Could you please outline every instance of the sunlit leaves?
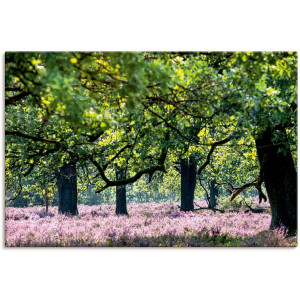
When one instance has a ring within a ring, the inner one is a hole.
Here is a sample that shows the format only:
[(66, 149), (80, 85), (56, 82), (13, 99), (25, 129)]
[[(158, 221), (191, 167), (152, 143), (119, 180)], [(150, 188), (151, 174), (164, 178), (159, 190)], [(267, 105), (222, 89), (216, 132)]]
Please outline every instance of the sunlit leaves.
[[(16, 130), (46, 139), (54, 139), (61, 142), (60, 150), (53, 150), (54, 146), (17, 137), (8, 137), (7, 154), (18, 157), (8, 162), (9, 166), (20, 165), (26, 169), (32, 162), (32, 154), (38, 157), (33, 161), (40, 169), (44, 165), (36, 152), (54, 151), (48, 157), (53, 170), (63, 162), (71, 152), (83, 160), (88, 155), (93, 155), (100, 165), (108, 164), (126, 143), (131, 146), (119, 155), (108, 167), (107, 174), (113, 178), (113, 164), (128, 166), (130, 176), (142, 168), (155, 164), (163, 146), (169, 147), (169, 155), (166, 160), (167, 168), (171, 169), (178, 158), (196, 153), (200, 163), (208, 152), (212, 143), (231, 135), (236, 136), (229, 146), (220, 147), (213, 158), (208, 173), (212, 176), (233, 174), (235, 168), (239, 168), (238, 180), (247, 175), (247, 170), (257, 164), (253, 142), (248, 136), (257, 134), (267, 126), (285, 126), (290, 129), (289, 138), (295, 144), (297, 117), (297, 53), (255, 52), (183, 54), (179, 53), (138, 53), (134, 52), (114, 53), (74, 53), (64, 52), (62, 53), (7, 53), (6, 58), (6, 97), (11, 98), (23, 91), (29, 93), (13, 106), (6, 108), (6, 130)], [(165, 136), (170, 131), (170, 141), (166, 142)], [(96, 171), (92, 168), (88, 171), (95, 175)], [(248, 176), (254, 176), (256, 169)], [(247, 139), (242, 138), (246, 134)]]
[(78, 61), (76, 57), (72, 57), (70, 60), (70, 61), (72, 64), (76, 64), (77, 62)]

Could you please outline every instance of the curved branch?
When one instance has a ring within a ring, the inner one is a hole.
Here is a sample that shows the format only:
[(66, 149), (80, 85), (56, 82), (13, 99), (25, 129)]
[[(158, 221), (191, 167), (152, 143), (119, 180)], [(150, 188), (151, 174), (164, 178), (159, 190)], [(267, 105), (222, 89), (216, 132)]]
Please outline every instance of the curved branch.
[(106, 185), (99, 190), (96, 191), (96, 193), (100, 193), (101, 192), (107, 188), (113, 186), (119, 186), (124, 185), (135, 182), (136, 181), (141, 178), (144, 174), (152, 174), (157, 171), (159, 171), (166, 172), (165, 167), (160, 165), (150, 167), (145, 169), (138, 172), (133, 176), (129, 178), (121, 180), (113, 181), (109, 180), (106, 176), (102, 169), (98, 164), (98, 163), (93, 160), (91, 160), (92, 162), (97, 168), (101, 177), (106, 183)]
[(212, 155), (214, 151), (217, 146), (222, 145), (226, 143), (231, 140), (232, 136), (229, 137), (220, 141), (218, 141), (212, 144), (211, 148), (206, 158), (206, 160), (200, 167), (198, 171), (198, 175), (202, 174), (201, 173), (206, 167), (210, 162), (211, 155)]
[(113, 157), (104, 165), (103, 170), (106, 170), (109, 165), (110, 164), (121, 155), (121, 153), (125, 151), (125, 150), (130, 148), (133, 146), (129, 144), (128, 144), (126, 145), (117, 152), (114, 156), (115, 157)]
[(227, 191), (231, 194), (231, 198), (230, 200), (232, 201), (243, 191), (247, 188), (252, 186), (256, 188), (258, 190), (259, 198), (259, 202), (260, 204), (263, 198), (265, 202), (267, 201), (267, 197), (264, 194), (261, 189), (261, 185), (263, 181), (260, 176), (251, 182), (239, 187), (235, 187), (229, 182), (219, 183), (216, 185), (225, 185), (223, 184), (229, 185), (231, 189), (227, 189)]
[[(164, 146), (158, 159), (158, 164), (154, 166), (147, 168), (144, 169), (138, 172), (133, 176), (129, 178), (118, 180), (113, 181), (108, 178), (107, 177), (104, 171), (104, 168), (100, 166), (100, 164), (91, 156), (89, 157), (90, 161), (94, 164), (97, 169), (99, 173), (99, 174), (106, 184), (101, 189), (96, 191), (96, 193), (100, 193), (101, 192), (107, 188), (113, 186), (119, 186), (129, 184), (134, 182), (141, 178), (144, 174), (148, 174), (151, 178), (155, 172), (158, 171), (166, 172), (166, 170), (164, 164), (165, 161), (167, 156), (168, 148), (167, 146)], [(169, 132), (167, 132), (165, 138), (166, 141), (169, 141), (170, 137)]]
[(51, 144), (61, 145), (61, 143), (57, 141), (53, 140), (46, 139), (29, 135), (22, 133), (18, 131), (5, 131), (5, 134), (8, 135), (12, 135), (21, 137), (35, 141), (38, 141)]
[(35, 165), (33, 164), (31, 164), (27, 171), (23, 174), (24, 177), (28, 176), (32, 171), (34, 169)]

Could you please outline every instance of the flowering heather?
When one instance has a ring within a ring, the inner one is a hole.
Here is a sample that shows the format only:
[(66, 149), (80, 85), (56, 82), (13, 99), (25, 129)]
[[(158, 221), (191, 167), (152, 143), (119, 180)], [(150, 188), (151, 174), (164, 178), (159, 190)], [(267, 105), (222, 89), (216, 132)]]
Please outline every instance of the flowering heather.
[[(7, 207), (5, 213), (6, 231), (5, 240), (6, 246), (11, 247), (84, 246), (101, 246), (154, 247), (165, 247), (170, 246), (174, 247), (225, 246), (296, 246), (296, 238), (286, 238), (283, 230), (268, 231), (271, 219), (269, 213), (219, 212), (213, 212), (209, 210), (201, 210), (193, 212), (179, 212), (178, 203), (152, 203), (140, 204), (132, 203), (128, 205), (129, 216), (116, 216), (114, 212), (115, 206), (109, 205), (87, 206), (79, 205), (79, 215), (73, 217), (57, 214), (57, 207), (50, 207), (49, 212), (45, 212), (43, 207), (17, 208)], [(204, 205), (199, 200), (198, 204)]]

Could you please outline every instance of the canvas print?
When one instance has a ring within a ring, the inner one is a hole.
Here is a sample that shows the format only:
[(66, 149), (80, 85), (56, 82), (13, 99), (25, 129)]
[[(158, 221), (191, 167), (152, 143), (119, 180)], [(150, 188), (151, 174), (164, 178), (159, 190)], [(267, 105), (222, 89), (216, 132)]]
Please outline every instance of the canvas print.
[(6, 190), (5, 209), (5, 247), (297, 247), (297, 52), (6, 52), (5, 57), (5, 183)]

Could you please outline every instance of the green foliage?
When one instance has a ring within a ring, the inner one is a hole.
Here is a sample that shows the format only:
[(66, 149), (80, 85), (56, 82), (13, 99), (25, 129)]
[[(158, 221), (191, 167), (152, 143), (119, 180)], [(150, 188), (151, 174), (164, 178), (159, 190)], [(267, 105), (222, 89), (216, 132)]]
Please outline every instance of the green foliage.
[[(161, 164), (159, 158), (163, 150), (167, 149), (167, 155), (163, 163), (167, 173), (159, 172), (153, 175), (151, 185), (146, 184), (149, 179), (145, 174), (132, 188), (132, 199), (151, 199), (151, 188), (164, 202), (172, 195), (173, 200), (178, 200), (180, 184), (177, 168), (179, 158), (195, 155), (199, 166), (204, 163), (213, 143), (231, 136), (229, 143), (216, 148), (208, 165), (201, 175), (207, 183), (213, 180), (220, 182), (229, 181), (237, 185), (253, 180), (259, 175), (259, 170), (254, 139), (267, 127), (283, 127), (288, 138), (288, 144), (284, 145), (281, 151), (285, 151), (289, 145), (292, 149), (293, 157), (297, 161), (297, 53), (276, 52), (196, 53), (181, 53), (95, 52), (77, 53), (65, 52), (49, 53), (45, 52), (19, 53), (8, 52), (5, 57), (6, 141), (6, 188), (11, 196), (20, 189), (19, 180), (33, 180), (37, 189), (33, 192), (41, 195), (46, 185), (53, 194), (55, 185), (55, 171), (72, 157), (78, 158), (79, 189), (83, 196), (82, 203), (94, 203), (98, 198), (89, 196), (91, 192), (84, 194), (86, 187), (92, 184), (97, 190), (106, 185), (99, 173), (99, 165), (109, 180), (115, 180), (115, 165), (126, 167), (128, 177), (134, 177), (139, 171)], [(203, 189), (197, 186), (196, 195), (203, 198)], [(102, 198), (110, 201), (113, 188)], [(281, 139), (278, 132), (274, 139), (274, 143)], [(29, 192), (34, 188), (24, 186)]]
[(245, 198), (245, 196), (240, 196), (236, 197), (233, 201), (230, 200), (230, 196), (221, 196), (217, 198), (217, 204), (218, 202), (217, 208), (222, 210), (229, 211), (231, 210), (236, 211), (240, 211), (249, 210), (249, 205), (252, 209), (254, 204), (254, 203), (252, 199), (250, 198)]

